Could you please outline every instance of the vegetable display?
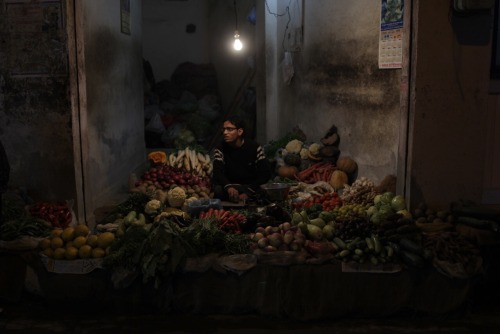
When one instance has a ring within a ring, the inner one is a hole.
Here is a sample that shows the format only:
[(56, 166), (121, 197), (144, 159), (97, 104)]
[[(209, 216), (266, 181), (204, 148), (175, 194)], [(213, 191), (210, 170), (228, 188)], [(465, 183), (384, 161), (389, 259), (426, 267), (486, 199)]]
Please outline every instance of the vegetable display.
[(70, 210), (67, 204), (62, 202), (54, 202), (40, 201), (30, 206), (29, 211), (32, 216), (42, 219), (51, 223), (53, 227), (62, 228), (68, 227), (72, 220), (72, 215)]
[(242, 229), (241, 225), (247, 218), (241, 213), (234, 211), (219, 209), (209, 208), (208, 211), (201, 213), (199, 219), (202, 220), (213, 220), (213, 223), (217, 225), (220, 229), (230, 233), (241, 233)]

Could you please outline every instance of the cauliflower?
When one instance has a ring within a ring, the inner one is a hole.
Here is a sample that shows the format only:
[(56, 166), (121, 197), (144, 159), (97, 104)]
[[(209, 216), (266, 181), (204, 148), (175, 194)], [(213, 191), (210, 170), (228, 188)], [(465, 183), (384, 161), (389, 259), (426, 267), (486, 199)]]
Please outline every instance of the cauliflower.
[(293, 139), (286, 144), (285, 149), (287, 152), (294, 153), (300, 153), (301, 150), (303, 146), (303, 142), (297, 139)]
[(144, 210), (146, 214), (153, 215), (157, 213), (161, 206), (161, 202), (160, 201), (156, 199), (153, 199), (146, 203), (145, 210)]
[(306, 148), (302, 148), (300, 152), (300, 155), (301, 159), (307, 159), (308, 157), (309, 150)]
[(169, 205), (173, 207), (181, 207), (183, 204), (186, 198), (186, 193), (184, 189), (178, 186), (168, 191), (167, 198)]
[(320, 146), (318, 143), (312, 143), (309, 147), (309, 152), (313, 155), (315, 156), (319, 154)]

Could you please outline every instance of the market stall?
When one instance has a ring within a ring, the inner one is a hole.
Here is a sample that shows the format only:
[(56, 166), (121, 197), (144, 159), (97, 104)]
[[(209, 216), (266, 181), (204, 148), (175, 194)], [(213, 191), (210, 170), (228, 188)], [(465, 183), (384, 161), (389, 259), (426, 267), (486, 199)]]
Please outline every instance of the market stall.
[(30, 267), (37, 278), (40, 294), (54, 304), (98, 305), (103, 308), (144, 310), (144, 306), (169, 312), (240, 314), (248, 313), (308, 320), (347, 316), (388, 316), (407, 310), (442, 315), (460, 308), (473, 294), (477, 277), (486, 273), (481, 246), (498, 244), (498, 212), (463, 203), (455, 203), (446, 210), (434, 210), (423, 205), (411, 210), (407, 208), (405, 199), (392, 191), (390, 178), (378, 185), (363, 177), (358, 177), (355, 159), (341, 155), (338, 149), (338, 136), (333, 127), (319, 143), (306, 143), (298, 137), (289, 136), (267, 150), (274, 161), (276, 176), (257, 193), (243, 202), (231, 203), (214, 198), (210, 187), (211, 156), (198, 147), (187, 147), (171, 152), (155, 151), (148, 155), (149, 166), (130, 186), (130, 191), (125, 201), (104, 211), (93, 229), (73, 221), (70, 208), (62, 203), (35, 203), (22, 210), (12, 210), (10, 220), (0, 228), (2, 260), (12, 264), (12, 270)]

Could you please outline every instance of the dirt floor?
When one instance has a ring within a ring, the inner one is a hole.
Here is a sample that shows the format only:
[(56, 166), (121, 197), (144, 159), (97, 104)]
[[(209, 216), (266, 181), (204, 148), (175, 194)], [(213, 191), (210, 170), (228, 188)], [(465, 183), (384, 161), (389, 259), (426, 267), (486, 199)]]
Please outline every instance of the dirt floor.
[(62, 309), (54, 305), (47, 305), (45, 301), (39, 297), (27, 294), (20, 302), (1, 304), (3, 310), (0, 314), (0, 333), (8, 334), (41, 333), (90, 333), (94, 334), (105, 333), (219, 333), (255, 334), (276, 333), (369, 333), (373, 334), (412, 333), (483, 333), (488, 334), (500, 332), (500, 306), (492, 302), (477, 304), (471, 303), (451, 314), (436, 316), (428, 316), (409, 313), (380, 318), (343, 318), (304, 322), (287, 319), (268, 318), (254, 315), (231, 316), (227, 315), (201, 315), (153, 312), (119, 314), (112, 312), (85, 310), (76, 311), (67, 308)]

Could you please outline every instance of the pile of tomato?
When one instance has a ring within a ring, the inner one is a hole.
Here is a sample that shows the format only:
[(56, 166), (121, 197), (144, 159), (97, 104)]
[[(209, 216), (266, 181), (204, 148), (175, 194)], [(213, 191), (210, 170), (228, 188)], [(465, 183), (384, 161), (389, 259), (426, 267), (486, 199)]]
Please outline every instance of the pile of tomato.
[(323, 210), (327, 211), (331, 211), (337, 207), (342, 206), (342, 201), (340, 197), (337, 192), (330, 192), (320, 195), (313, 195), (312, 197), (305, 201), (295, 204), (295, 208), (298, 209), (305, 208), (309, 208), (316, 204), (320, 204)]

